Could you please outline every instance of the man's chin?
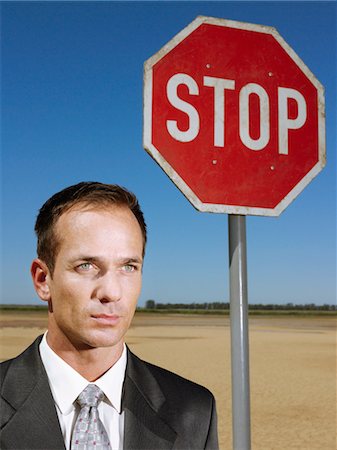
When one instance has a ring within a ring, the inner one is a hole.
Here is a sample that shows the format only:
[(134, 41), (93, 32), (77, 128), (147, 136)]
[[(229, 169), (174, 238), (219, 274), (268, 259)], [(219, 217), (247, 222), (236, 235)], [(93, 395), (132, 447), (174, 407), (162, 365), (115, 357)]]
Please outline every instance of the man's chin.
[(123, 338), (120, 336), (112, 335), (108, 333), (96, 333), (95, 335), (90, 337), (87, 341), (88, 347), (95, 348), (115, 348), (122, 347), (124, 342)]

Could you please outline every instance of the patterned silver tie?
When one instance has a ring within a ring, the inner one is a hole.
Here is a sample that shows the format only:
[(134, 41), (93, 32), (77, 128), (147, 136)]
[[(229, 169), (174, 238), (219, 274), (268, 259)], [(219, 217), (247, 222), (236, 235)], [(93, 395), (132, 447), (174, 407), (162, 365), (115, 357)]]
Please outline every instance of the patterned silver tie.
[(77, 403), (80, 405), (81, 409), (75, 424), (72, 437), (71, 446), (71, 450), (111, 450), (109, 439), (103, 424), (99, 418), (99, 414), (97, 409), (98, 405), (104, 397), (103, 393), (95, 384), (89, 384), (80, 394), (77, 399)]

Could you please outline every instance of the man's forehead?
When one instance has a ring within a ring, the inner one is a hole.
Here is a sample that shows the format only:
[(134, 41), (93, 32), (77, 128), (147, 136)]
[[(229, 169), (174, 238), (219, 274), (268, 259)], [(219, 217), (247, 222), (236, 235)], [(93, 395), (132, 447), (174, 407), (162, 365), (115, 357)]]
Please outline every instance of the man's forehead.
[(85, 201), (81, 201), (74, 204), (68, 207), (61, 215), (72, 213), (93, 212), (110, 212), (112, 213), (118, 210), (127, 210), (131, 211), (127, 205), (109, 202), (110, 201), (93, 202)]
[(73, 220), (78, 216), (82, 216), (86, 213), (95, 213), (105, 215), (109, 214), (114, 215), (122, 211), (129, 212), (133, 216), (132, 212), (128, 206), (124, 205), (105, 203), (96, 204), (88, 203), (77, 203), (64, 211), (59, 217), (55, 223), (62, 222), (68, 219)]
[(125, 234), (134, 234), (135, 232), (144, 240), (142, 229), (136, 217), (131, 210), (131, 209), (124, 205), (94, 205), (80, 204), (70, 208), (61, 215), (55, 223), (54, 230), (58, 240), (62, 242), (65, 234), (75, 236), (76, 238), (76, 233), (82, 230), (90, 230), (94, 232), (93, 234), (99, 233), (100, 230), (107, 229), (107, 227), (117, 227), (122, 224)]

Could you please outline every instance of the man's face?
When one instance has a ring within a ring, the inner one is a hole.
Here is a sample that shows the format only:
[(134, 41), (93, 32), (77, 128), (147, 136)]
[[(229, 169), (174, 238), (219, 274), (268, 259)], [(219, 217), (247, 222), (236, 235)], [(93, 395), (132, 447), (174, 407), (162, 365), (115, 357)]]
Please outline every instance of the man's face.
[(64, 213), (56, 223), (55, 231), (60, 243), (59, 251), (56, 257), (55, 266), (52, 276), (48, 273), (46, 280), (49, 290), (52, 310), (49, 314), (48, 339), (52, 347), (61, 346), (68, 341), (74, 346), (79, 349), (115, 346), (122, 344), (124, 336), (130, 325), (141, 289), (141, 277), (143, 246), (143, 239), (140, 227), (132, 212), (125, 207), (112, 207), (104, 209), (72, 209)]

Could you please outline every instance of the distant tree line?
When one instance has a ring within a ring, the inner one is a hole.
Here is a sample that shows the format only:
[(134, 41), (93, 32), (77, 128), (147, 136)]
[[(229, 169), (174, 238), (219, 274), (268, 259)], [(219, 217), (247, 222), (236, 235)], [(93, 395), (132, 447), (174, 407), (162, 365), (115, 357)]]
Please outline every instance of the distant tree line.
[[(158, 303), (154, 300), (147, 300), (145, 304), (145, 309), (156, 310), (165, 310), (169, 309), (180, 310), (229, 310), (229, 303), (222, 302), (186, 303)], [(313, 303), (304, 304), (285, 303), (287, 304), (249, 304), (249, 310), (270, 310), (303, 311), (337, 311), (336, 305), (327, 304), (317, 305)]]

